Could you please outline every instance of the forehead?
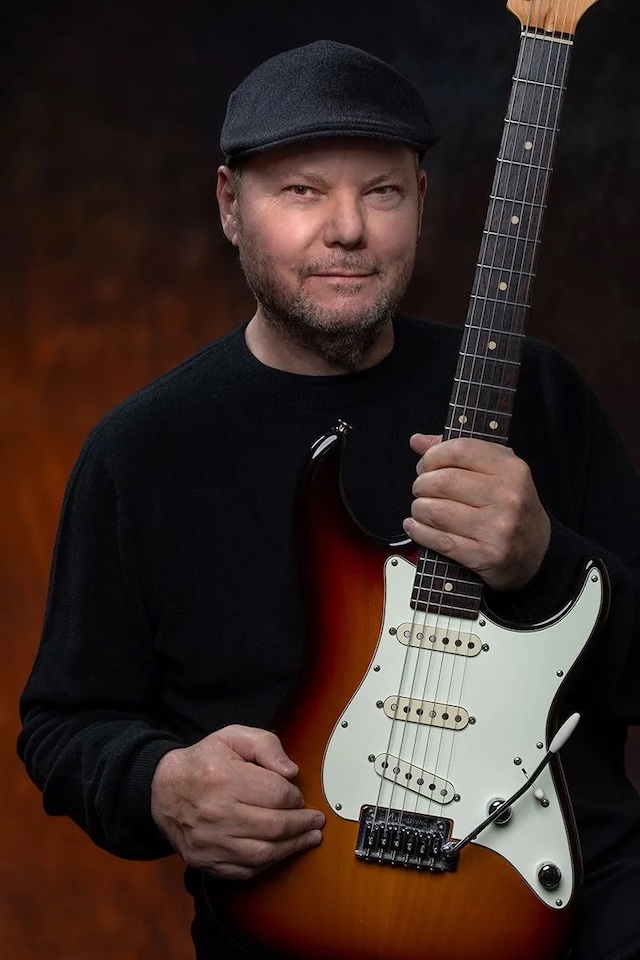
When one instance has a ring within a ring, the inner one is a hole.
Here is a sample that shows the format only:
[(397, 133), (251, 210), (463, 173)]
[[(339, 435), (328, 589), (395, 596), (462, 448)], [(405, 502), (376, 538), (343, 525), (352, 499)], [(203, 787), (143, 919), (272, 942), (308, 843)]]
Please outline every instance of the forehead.
[(414, 175), (418, 165), (416, 152), (407, 146), (369, 139), (343, 137), (312, 140), (273, 149), (247, 158), (243, 163), (243, 171), (257, 179), (270, 179), (305, 172), (328, 176), (376, 176), (387, 172), (399, 175)]

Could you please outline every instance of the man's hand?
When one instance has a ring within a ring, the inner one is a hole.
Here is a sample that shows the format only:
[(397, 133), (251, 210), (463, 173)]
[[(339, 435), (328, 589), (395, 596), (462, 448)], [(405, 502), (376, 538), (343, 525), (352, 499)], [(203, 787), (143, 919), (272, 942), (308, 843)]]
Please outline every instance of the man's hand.
[(291, 782), (299, 769), (286, 755), (277, 737), (266, 731), (234, 724), (212, 734), (195, 745), (167, 753), (158, 764), (152, 783), (151, 813), (156, 823), (188, 865), (205, 869), (217, 877), (238, 879), (249, 878), (289, 855), (320, 844), (324, 815), (318, 811), (305, 809), (301, 791)]
[(436, 436), (416, 434), (410, 439), (411, 447), (420, 457), (417, 467), (418, 477), (413, 486), (414, 500), (411, 517), (404, 521), (404, 530), (419, 545), (430, 548), (477, 573), (488, 586), (503, 591), (521, 589), (538, 572), (549, 543), (550, 521), (538, 497), (528, 466), (508, 448), (499, 444), (468, 438), (459, 438), (443, 442)]

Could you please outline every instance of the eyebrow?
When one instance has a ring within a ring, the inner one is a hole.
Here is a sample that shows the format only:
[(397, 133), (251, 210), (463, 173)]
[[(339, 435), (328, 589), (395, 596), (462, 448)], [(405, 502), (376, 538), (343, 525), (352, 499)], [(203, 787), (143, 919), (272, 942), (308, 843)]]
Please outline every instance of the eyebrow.
[[(284, 173), (279, 178), (290, 180), (299, 177), (309, 183), (322, 188), (327, 186), (327, 181), (321, 176), (311, 170), (307, 170), (302, 168)], [(401, 168), (395, 166), (372, 178), (364, 183), (364, 189), (371, 189), (393, 178), (402, 174)]]

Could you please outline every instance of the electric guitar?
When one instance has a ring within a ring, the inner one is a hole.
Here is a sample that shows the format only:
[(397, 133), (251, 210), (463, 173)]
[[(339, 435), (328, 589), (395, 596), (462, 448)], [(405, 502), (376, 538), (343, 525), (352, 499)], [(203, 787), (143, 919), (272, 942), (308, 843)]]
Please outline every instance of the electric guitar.
[[(262, 956), (307, 960), (551, 960), (564, 956), (580, 885), (580, 858), (574, 822), (557, 753), (578, 718), (568, 718), (557, 731), (562, 692), (604, 614), (607, 602), (607, 573), (596, 559), (587, 564), (570, 602), (551, 620), (526, 628), (497, 621), (483, 607), (479, 577), (445, 558), (405, 540), (381, 544), (358, 527), (340, 496), (339, 472), (348, 427), (341, 423), (314, 446), (300, 487), (297, 522), (308, 627), (308, 659), (296, 700), (279, 732), (287, 752), (300, 766), (299, 783), (307, 804), (327, 814), (322, 845), (233, 888), (219, 903), (222, 920)], [(508, 7), (522, 22), (521, 45), (444, 435), (507, 442), (561, 104), (576, 24), (594, 0), (509, 0)]]

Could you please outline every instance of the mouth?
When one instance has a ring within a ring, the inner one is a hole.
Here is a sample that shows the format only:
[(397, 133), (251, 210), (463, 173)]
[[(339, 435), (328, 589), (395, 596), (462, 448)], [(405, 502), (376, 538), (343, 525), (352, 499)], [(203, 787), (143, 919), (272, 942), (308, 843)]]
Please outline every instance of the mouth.
[(374, 275), (371, 273), (356, 273), (348, 272), (332, 271), (330, 272), (321, 272), (312, 274), (312, 276), (343, 280), (346, 279), (354, 279), (361, 280)]

